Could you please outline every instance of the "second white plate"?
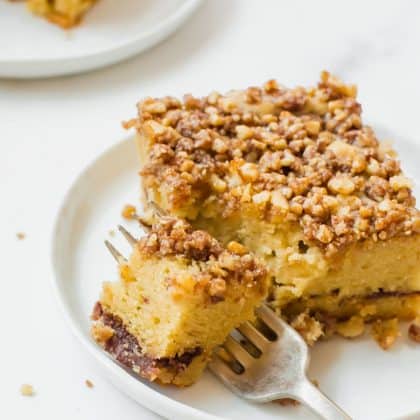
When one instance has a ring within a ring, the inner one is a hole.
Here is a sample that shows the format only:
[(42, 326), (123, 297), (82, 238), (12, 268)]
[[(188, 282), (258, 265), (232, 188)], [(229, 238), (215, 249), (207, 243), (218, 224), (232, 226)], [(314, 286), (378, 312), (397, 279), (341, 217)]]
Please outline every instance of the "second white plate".
[[(89, 337), (90, 322), (89, 318), (93, 305), (98, 298), (102, 281), (117, 279), (116, 266), (103, 245), (103, 240), (109, 237), (109, 231), (121, 222), (120, 212), (123, 204), (137, 202), (139, 189), (138, 166), (133, 142), (129, 139), (118, 144), (103, 154), (80, 175), (66, 196), (57, 220), (53, 243), (53, 263), (56, 276), (54, 285), (65, 314), (74, 332), (102, 367), (104, 372), (116, 386), (141, 404), (166, 417), (185, 420), (192, 419), (202, 420), (222, 417), (241, 420), (251, 418), (262, 420), (277, 419), (312, 419), (312, 415), (303, 407), (283, 407), (275, 403), (260, 405), (251, 404), (234, 396), (212, 376), (208, 373), (194, 386), (184, 389), (157, 386), (134, 377), (114, 363)], [(320, 343), (313, 349), (309, 376), (319, 381), (321, 389), (345, 409), (353, 418), (370, 420), (412, 416), (412, 420), (420, 418), (419, 407), (420, 376), (417, 367), (420, 361), (420, 347), (406, 339), (406, 329), (403, 336), (391, 350), (384, 352), (368, 337), (350, 341), (335, 339)], [(406, 170), (412, 178), (420, 180), (420, 168), (415, 160), (420, 153), (420, 146), (409, 142), (400, 141), (396, 145), (401, 155)], [(127, 245), (123, 239), (116, 236), (111, 239), (119, 248), (128, 253)], [(133, 232), (141, 232), (134, 222), (129, 228)]]
[(87, 14), (80, 25), (70, 30), (64, 30), (27, 12), (24, 4), (0, 1), (0, 23), (1, 33), (10, 35), (0, 37), (0, 77), (24, 78), (58, 76), (82, 72), (118, 62), (151, 47), (171, 34), (191, 15), (201, 2), (201, 0), (118, 0), (101, 0)]

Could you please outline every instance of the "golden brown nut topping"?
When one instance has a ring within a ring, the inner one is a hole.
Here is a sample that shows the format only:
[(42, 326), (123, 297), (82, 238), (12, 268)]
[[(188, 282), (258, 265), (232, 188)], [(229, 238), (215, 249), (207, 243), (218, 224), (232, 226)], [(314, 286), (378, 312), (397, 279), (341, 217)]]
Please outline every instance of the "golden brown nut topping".
[(197, 260), (206, 261), (212, 256), (217, 259), (223, 251), (223, 248), (216, 239), (206, 232), (201, 230), (193, 230), (191, 226), (184, 220), (170, 217), (162, 217), (159, 222), (153, 225), (151, 231), (147, 236), (140, 239), (138, 245), (141, 252), (152, 255), (157, 254), (161, 256), (176, 255), (184, 255), (189, 258)]
[(178, 280), (169, 280), (168, 287), (176, 289), (185, 289), (189, 292), (197, 286), (207, 291), (213, 302), (223, 300), (227, 289), (227, 282), (234, 280), (251, 287), (260, 286), (263, 290), (266, 286), (266, 269), (244, 246), (236, 242), (230, 242), (225, 249), (218, 241), (205, 231), (195, 230), (184, 220), (166, 216), (160, 218), (158, 222), (153, 225), (148, 235), (140, 239), (137, 246), (141, 254), (148, 256), (166, 257), (171, 256), (180, 256), (203, 263), (201, 272), (198, 279), (184, 278), (181, 285)]
[(262, 217), (273, 220), (297, 221), (301, 226), (306, 240), (324, 249), (328, 256), (356, 241), (370, 238), (376, 241), (420, 231), (420, 218), (411, 189), (410, 183), (404, 176), (392, 150), (381, 145), (372, 129), (361, 122), (361, 105), (356, 100), (356, 87), (343, 83), (324, 71), (317, 87), (287, 89), (270, 80), (262, 87), (253, 87), (243, 91), (232, 91), (225, 95), (214, 93), (200, 99), (187, 94), (182, 102), (169, 96), (161, 99), (147, 98), (138, 105), (139, 117), (127, 123), (127, 127), (135, 127), (148, 143), (148, 160), (142, 171), (145, 188), (159, 189), (163, 185), (170, 210), (195, 206), (201, 210), (206, 203), (216, 203), (222, 217), (227, 217), (240, 210), (242, 206), (254, 206)]

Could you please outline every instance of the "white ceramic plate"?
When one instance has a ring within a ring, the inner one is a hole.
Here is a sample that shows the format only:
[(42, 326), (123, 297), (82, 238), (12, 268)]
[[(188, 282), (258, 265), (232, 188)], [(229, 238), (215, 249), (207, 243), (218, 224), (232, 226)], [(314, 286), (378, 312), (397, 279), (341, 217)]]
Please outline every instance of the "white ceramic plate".
[[(250, 404), (234, 396), (208, 373), (195, 385), (186, 389), (175, 389), (153, 385), (135, 378), (112, 361), (89, 337), (89, 317), (93, 304), (97, 300), (102, 281), (116, 279), (116, 266), (103, 245), (103, 240), (109, 236), (109, 230), (122, 222), (120, 214), (123, 204), (137, 202), (139, 186), (135, 145), (128, 139), (117, 144), (99, 157), (80, 175), (66, 195), (57, 219), (53, 242), (53, 263), (56, 276), (54, 284), (60, 302), (73, 331), (103, 368), (104, 372), (117, 387), (143, 405), (166, 417), (178, 419), (211, 419), (218, 418), (243, 419), (253, 418), (261, 420), (276, 419), (309, 419), (313, 416), (303, 407), (283, 407), (275, 403), (260, 405)], [(384, 352), (368, 337), (352, 341), (337, 338), (317, 345), (313, 350), (309, 377), (318, 380), (321, 388), (355, 418), (368, 420), (402, 417), (420, 419), (419, 408), (420, 377), (419, 373), (420, 347), (406, 339), (406, 329), (403, 336), (391, 350)], [(402, 141), (397, 143), (406, 171), (414, 178), (420, 181), (420, 169), (416, 160), (420, 153), (420, 145)], [(128, 246), (117, 234), (112, 240), (120, 249), (128, 253)], [(134, 232), (139, 232), (139, 228), (134, 223), (128, 227)]]
[(55, 76), (82, 72), (118, 62), (151, 47), (171, 34), (191, 15), (201, 2), (201, 0), (118, 0), (101, 0), (87, 14), (80, 25), (70, 30), (64, 30), (44, 20), (33, 16), (25, 10), (25, 5), (21, 3), (12, 3), (0, 0), (0, 77), (26, 78)]

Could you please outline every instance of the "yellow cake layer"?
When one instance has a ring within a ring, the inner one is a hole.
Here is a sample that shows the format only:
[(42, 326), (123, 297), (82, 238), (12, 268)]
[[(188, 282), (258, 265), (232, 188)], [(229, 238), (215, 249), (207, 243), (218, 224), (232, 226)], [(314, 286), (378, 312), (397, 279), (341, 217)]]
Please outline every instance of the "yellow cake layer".
[(339, 298), (376, 293), (381, 290), (395, 292), (420, 291), (420, 234), (407, 237), (396, 237), (386, 241), (376, 241), (368, 240), (351, 245), (348, 249), (332, 258), (326, 257), (318, 247), (310, 246), (304, 242), (303, 233), (297, 224), (288, 223), (280, 224), (259, 220), (254, 215), (243, 210), (241, 214), (234, 218), (228, 218), (224, 224), (213, 223), (213, 219), (200, 218), (192, 223), (209, 231), (223, 243), (234, 239), (242, 243), (258, 256), (263, 259), (269, 269), (273, 285), (271, 298), (274, 306), (278, 308), (302, 296), (327, 295), (333, 292), (337, 294)]
[[(210, 302), (204, 292), (199, 292), (196, 277), (200, 276), (203, 271), (199, 263), (186, 261), (180, 258), (145, 259), (136, 251), (130, 259), (129, 268), (132, 274), (132, 281), (123, 280), (119, 282), (105, 283), (101, 298), (101, 302), (105, 309), (121, 318), (129, 332), (138, 338), (141, 348), (150, 356), (156, 358), (175, 356), (197, 347), (202, 348), (206, 353), (216, 345), (221, 343), (232, 328), (244, 320), (253, 318), (253, 310), (264, 296), (265, 288), (259, 286), (246, 288), (235, 282), (229, 285), (225, 299), (216, 303)], [(176, 283), (175, 287), (168, 286), (168, 282)]]

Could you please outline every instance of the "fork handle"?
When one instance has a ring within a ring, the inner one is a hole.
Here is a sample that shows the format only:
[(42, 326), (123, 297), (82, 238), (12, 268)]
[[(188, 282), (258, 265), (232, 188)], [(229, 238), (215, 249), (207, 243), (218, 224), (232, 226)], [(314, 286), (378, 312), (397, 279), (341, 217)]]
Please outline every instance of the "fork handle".
[(326, 420), (351, 420), (351, 417), (347, 414), (307, 379), (304, 379), (296, 390), (296, 398), (303, 403), (317, 415)]

